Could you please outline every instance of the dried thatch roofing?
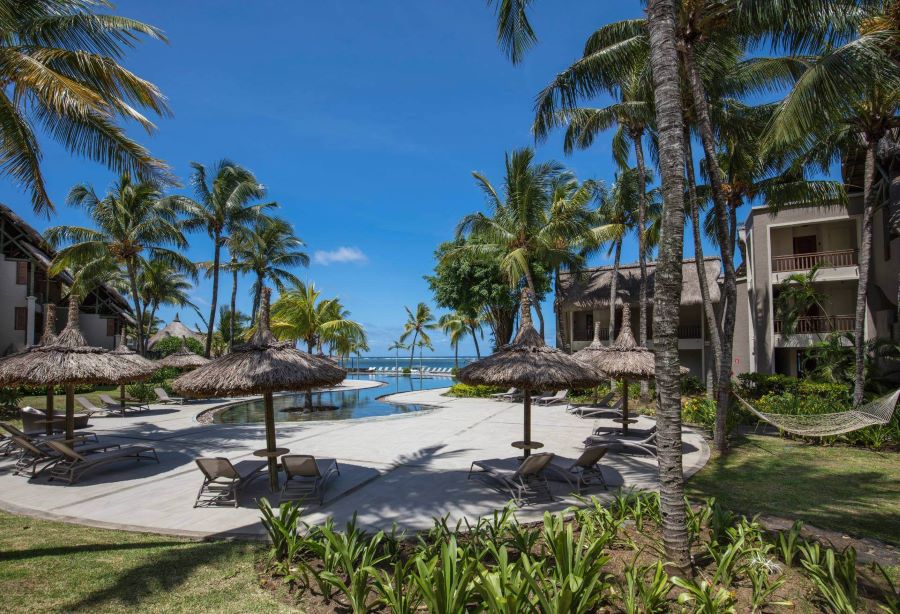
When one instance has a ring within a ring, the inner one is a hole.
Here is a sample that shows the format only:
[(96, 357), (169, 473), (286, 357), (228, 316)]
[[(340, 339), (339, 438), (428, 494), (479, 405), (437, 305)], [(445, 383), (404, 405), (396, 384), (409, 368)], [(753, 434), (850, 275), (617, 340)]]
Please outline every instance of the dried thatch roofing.
[(206, 358), (195, 353), (188, 349), (183, 336), (181, 348), (177, 351), (156, 361), (157, 367), (173, 367), (181, 369), (191, 369), (207, 365), (210, 361)]
[[(559, 286), (557, 292), (557, 305), (563, 309), (589, 310), (608, 306), (613, 266), (596, 267), (577, 272), (562, 272), (559, 277)], [(640, 271), (638, 263), (620, 266), (617, 287), (616, 305), (623, 305), (623, 297), (634, 303), (640, 294)], [(682, 267), (682, 286), (681, 305), (695, 305), (703, 303), (695, 260), (684, 260)], [(704, 260), (710, 299), (714, 302), (720, 302), (720, 290), (717, 282), (720, 272), (720, 258), (711, 257)], [(655, 284), (655, 263), (647, 263), (648, 296), (652, 298)]]
[(193, 331), (181, 322), (178, 313), (175, 318), (163, 328), (150, 337), (147, 344), (147, 348), (151, 350), (160, 341), (168, 337), (186, 338), (189, 337), (196, 339), (201, 342), (205, 342), (205, 336), (197, 331)]
[(129, 361), (148, 370), (148, 376), (158, 369), (159, 365), (135, 352), (127, 346), (124, 332), (122, 332), (117, 347), (111, 353), (111, 354)]
[(546, 345), (532, 324), (529, 299), (525, 290), (522, 299), (519, 330), (513, 342), (487, 357), (464, 367), (457, 373), (457, 379), (463, 383), (514, 387), (526, 390), (559, 390), (569, 388), (582, 388), (596, 385), (605, 378), (592, 367), (579, 362), (561, 350)]
[(297, 349), (289, 342), (277, 342), (269, 328), (269, 309), (270, 289), (263, 288), (256, 332), (248, 343), (234, 346), (230, 353), (174, 380), (173, 387), (179, 394), (197, 397), (205, 397), (285, 391), (302, 391), (321, 386), (333, 386), (343, 381), (347, 372), (329, 359), (312, 355)]
[(51, 344), (32, 346), (23, 352), (0, 359), (0, 386), (22, 385), (91, 384), (116, 384), (140, 379), (150, 374), (146, 369), (113, 355), (106, 349), (88, 346), (79, 328), (79, 308), (77, 296), (71, 295), (70, 299), (67, 325)]
[(55, 306), (51, 303), (46, 303), (44, 306), (44, 330), (41, 338), (38, 343), (41, 345), (51, 345), (56, 339), (56, 311)]

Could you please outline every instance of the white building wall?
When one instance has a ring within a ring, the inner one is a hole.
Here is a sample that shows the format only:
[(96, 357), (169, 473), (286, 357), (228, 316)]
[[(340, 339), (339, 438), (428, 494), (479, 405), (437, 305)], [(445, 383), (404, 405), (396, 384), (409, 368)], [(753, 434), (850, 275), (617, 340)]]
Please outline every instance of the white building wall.
[(27, 285), (16, 285), (16, 261), (6, 261), (4, 256), (0, 253), (0, 356), (24, 349), (26, 331), (14, 331), (15, 307), (26, 307), (26, 295)]
[(98, 315), (81, 313), (80, 315), (79, 324), (82, 332), (89, 345), (109, 349), (115, 349), (115, 337), (107, 335), (107, 319)]

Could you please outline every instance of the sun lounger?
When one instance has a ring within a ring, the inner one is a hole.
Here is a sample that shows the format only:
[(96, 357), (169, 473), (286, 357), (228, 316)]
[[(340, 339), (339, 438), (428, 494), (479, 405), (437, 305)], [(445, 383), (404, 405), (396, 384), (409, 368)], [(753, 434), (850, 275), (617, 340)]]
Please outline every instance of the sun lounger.
[[(601, 437), (618, 437), (622, 435), (620, 426), (598, 426), (593, 430), (593, 435)], [(629, 427), (627, 437), (636, 438), (644, 438), (657, 433), (657, 427), (655, 424), (649, 428), (639, 428)]]
[[(34, 443), (39, 443), (46, 440), (53, 439), (64, 439), (66, 434), (60, 433), (51, 435), (47, 435), (43, 432), (33, 433), (28, 433), (24, 432), (13, 425), (5, 422), (0, 422), (0, 429), (7, 431), (7, 436), (0, 445), (7, 445), (11, 444), (11, 437), (14, 436), (20, 437)], [(74, 434), (74, 439), (76, 443), (82, 443), (90, 439), (95, 442), (98, 441), (96, 433), (83, 431)]]
[(569, 390), (565, 389), (566, 390), (561, 390), (552, 395), (538, 397), (532, 400), (536, 405), (551, 405), (564, 402), (568, 403), (567, 398)]
[[(63, 460), (63, 455), (59, 452), (51, 444), (66, 445), (58, 440), (47, 440), (39, 444), (17, 436), (11, 436), (12, 442), (19, 452), (14, 471), (15, 476), (28, 474), (31, 479), (44, 470), (52, 467)], [(87, 454), (93, 452), (105, 452), (112, 449), (120, 448), (120, 444), (109, 444), (89, 443), (67, 448), (78, 454)]]
[(82, 412), (92, 418), (96, 414), (108, 415), (112, 411), (107, 408), (102, 408), (95, 405), (88, 399), (82, 396), (76, 396), (75, 399), (78, 404), (82, 407)]
[(123, 416), (127, 410), (132, 409), (139, 411), (150, 409), (147, 405), (136, 403), (131, 404), (123, 403), (114, 399), (109, 394), (100, 394), (99, 397), (107, 409), (111, 409), (121, 411)]
[(503, 393), (495, 393), (490, 396), (496, 400), (505, 401), (510, 401), (522, 396), (522, 393), (516, 388), (510, 388), (507, 392)]
[[(528, 456), (515, 468), (509, 467), (509, 462), (502, 459), (492, 459), (481, 461), (474, 461), (471, 465), (467, 479), (475, 476), (492, 482), (504, 492), (509, 493), (513, 501), (520, 506), (527, 502), (553, 501), (553, 497), (546, 478), (545, 471), (555, 455), (551, 453), (539, 453)], [(476, 467), (481, 470), (475, 472)]]
[(114, 450), (84, 455), (79, 451), (59, 441), (50, 440), (45, 444), (64, 457), (50, 467), (50, 480), (59, 479), (71, 484), (77, 481), (87, 472), (112, 463), (129, 459), (137, 461), (151, 458), (159, 464), (159, 458), (154, 448), (146, 445), (130, 445)]
[(263, 475), (267, 465), (266, 461), (245, 460), (234, 464), (228, 459), (223, 457), (199, 458), (194, 460), (205, 477), (195, 501), (194, 508), (202, 506), (207, 507), (222, 504), (231, 504), (237, 508), (239, 503), (238, 496), (241, 489), (254, 479)]
[(286, 479), (281, 491), (281, 499), (300, 499), (308, 497), (317, 498), (320, 506), (324, 502), (325, 487), (330, 477), (341, 474), (336, 459), (316, 458), (310, 455), (286, 455), (281, 457), (281, 463)]
[(621, 398), (615, 405), (609, 405), (615, 394), (614, 392), (610, 392), (592, 404), (580, 405), (572, 405), (566, 410), (580, 417), (589, 417), (595, 413), (610, 412), (617, 412), (616, 405), (621, 406)]
[[(32, 433), (46, 432), (46, 413), (42, 410), (27, 406), (19, 409), (23, 424), (23, 430), (28, 433)], [(74, 416), (74, 428), (79, 429), (88, 427), (89, 416), (87, 413), (76, 413)], [(59, 418), (60, 422), (53, 424), (53, 430), (59, 432), (64, 431), (64, 410), (57, 409), (54, 413), (54, 418)]]
[(647, 437), (640, 439), (632, 439), (624, 437), (605, 437), (594, 435), (587, 438), (584, 443), (586, 447), (603, 446), (607, 447), (610, 453), (618, 453), (657, 456), (657, 435), (655, 431)]
[(169, 395), (164, 389), (160, 387), (156, 387), (154, 390), (158, 400), (162, 404), (175, 404), (184, 405), (184, 398), (180, 397), (174, 397)]
[(594, 446), (584, 450), (577, 459), (555, 456), (547, 469), (547, 475), (549, 479), (559, 478), (569, 483), (576, 491), (580, 495), (585, 487), (597, 484), (602, 485), (605, 491), (609, 489), (602, 473), (600, 462), (607, 453), (609, 448), (602, 446)]

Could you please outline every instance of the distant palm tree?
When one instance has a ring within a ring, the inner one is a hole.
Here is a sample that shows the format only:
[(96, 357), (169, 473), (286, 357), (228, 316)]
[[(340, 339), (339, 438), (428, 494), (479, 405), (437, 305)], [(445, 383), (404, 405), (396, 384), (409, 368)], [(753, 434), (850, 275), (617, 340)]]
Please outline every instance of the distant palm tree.
[(170, 263), (164, 260), (153, 259), (142, 262), (138, 277), (138, 285), (144, 306), (149, 308), (149, 321), (153, 321), (159, 307), (163, 305), (170, 305), (179, 307), (194, 306), (188, 297), (193, 285), (180, 271), (172, 267)]
[(430, 345), (431, 341), (427, 331), (436, 329), (439, 325), (434, 322), (434, 317), (428, 305), (421, 301), (417, 306), (414, 313), (409, 307), (404, 307), (408, 318), (399, 340), (404, 343), (412, 334), (412, 342), (408, 345), (411, 349), (409, 364), (411, 370), (418, 339), (421, 339)]
[(177, 220), (179, 209), (178, 204), (160, 200), (160, 187), (155, 183), (135, 182), (127, 175), (122, 175), (102, 199), (90, 185), (82, 184), (71, 188), (67, 200), (68, 204), (82, 208), (96, 225), (96, 229), (71, 225), (63, 225), (49, 228), (45, 233), (48, 242), (55, 246), (65, 245), (58, 252), (49, 271), (54, 275), (65, 269), (75, 270), (86, 279), (98, 279), (103, 272), (111, 272), (121, 269), (123, 277), (127, 280), (139, 325), (136, 332), (138, 351), (145, 351), (144, 309), (138, 279), (144, 258), (167, 264), (176, 270), (193, 271), (195, 266), (179, 250), (186, 247), (187, 243)]
[[(287, 283), (296, 286), (302, 282), (288, 269), (299, 266), (309, 266), (309, 256), (301, 249), (306, 245), (295, 236), (291, 225), (283, 219), (261, 215), (251, 227), (236, 232), (232, 235), (238, 240), (228, 242), (233, 261), (237, 261), (238, 270), (256, 275), (253, 287), (253, 303), (252, 314), (257, 313), (262, 289), (266, 280), (270, 280), (279, 292), (284, 292)], [(251, 322), (255, 324), (255, 317), (251, 314)]]
[(181, 195), (171, 196), (165, 200), (178, 203), (187, 213), (182, 225), (188, 230), (204, 230), (213, 242), (213, 257), (211, 268), (213, 282), (205, 352), (209, 357), (216, 318), (221, 251), (229, 235), (244, 225), (253, 222), (263, 208), (271, 207), (273, 203), (251, 204), (264, 196), (265, 190), (250, 171), (228, 160), (221, 160), (214, 165), (211, 179), (204, 165), (192, 161), (193, 172), (190, 181), (196, 196), (196, 200)]
[(315, 285), (300, 282), (282, 294), (272, 307), (272, 331), (279, 339), (299, 340), (305, 343), (310, 354), (324, 343), (339, 343), (354, 339), (365, 339), (364, 328), (358, 323), (349, 319), (349, 314), (343, 307), (338, 298), (322, 299), (320, 291), (316, 290)]
[(454, 350), (454, 366), (459, 369), (458, 356), (458, 348), (459, 344), (469, 332), (469, 329), (465, 317), (457, 312), (442, 315), (439, 319), (438, 324), (441, 329), (447, 336), (450, 343)]
[(226, 343), (229, 350), (233, 347), (233, 340), (241, 337), (246, 329), (250, 321), (250, 317), (239, 311), (232, 312), (228, 306), (221, 306), (219, 310), (219, 316), (217, 325), (219, 334)]
[(119, 122), (132, 119), (150, 133), (155, 127), (140, 111), (147, 110), (158, 115), (169, 114), (165, 98), (156, 86), (125, 69), (119, 62), (126, 49), (134, 46), (142, 34), (151, 39), (166, 40), (158, 28), (122, 16), (99, 14), (96, 9), (110, 4), (91, 0), (49, 0), (25, 2), (4, 0), (0, 9), (0, 80), (3, 84), (0, 100), (0, 172), (7, 175), (30, 192), (34, 212), (48, 214), (54, 210), (40, 166), (41, 154), (34, 124), (70, 152), (102, 163), (118, 173), (127, 173), (146, 181), (157, 181), (168, 177), (168, 167), (128, 136)]
[(775, 298), (775, 316), (782, 322), (782, 335), (789, 336), (795, 334), (799, 319), (808, 315), (811, 310), (818, 310), (824, 317), (829, 318), (825, 305), (828, 301), (828, 296), (815, 285), (820, 266), (816, 264), (809, 272), (791, 274), (776, 286), (777, 294)]
[(399, 351), (408, 349), (408, 346), (398, 339), (388, 346), (388, 351), (395, 350), (395, 370), (398, 369), (399, 357)]

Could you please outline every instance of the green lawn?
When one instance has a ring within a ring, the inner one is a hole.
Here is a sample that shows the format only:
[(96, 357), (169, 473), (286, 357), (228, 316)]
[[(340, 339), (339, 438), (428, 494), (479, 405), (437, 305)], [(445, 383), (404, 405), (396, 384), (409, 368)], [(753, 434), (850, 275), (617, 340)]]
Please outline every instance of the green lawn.
[(292, 611), (258, 586), (254, 564), (262, 549), (262, 545), (233, 542), (194, 542), (168, 537), (98, 529), (15, 516), (0, 512), (0, 599), (6, 612), (49, 612), (68, 611), (117, 612), (284, 612)]
[[(108, 394), (118, 401), (119, 397), (119, 387), (115, 386), (96, 386), (92, 392), (86, 393), (77, 393), (76, 396), (84, 396), (97, 406), (102, 407), (103, 404), (99, 397), (100, 394)], [(43, 410), (46, 406), (46, 395), (38, 395), (36, 396), (24, 396), (16, 403), (20, 407), (24, 407), (28, 406)], [(64, 411), (65, 407), (65, 394), (54, 395), (54, 411)], [(81, 407), (76, 403), (76, 412)]]
[(731, 451), (723, 457), (711, 459), (708, 465), (688, 482), (688, 496), (715, 496), (725, 507), (748, 514), (763, 513), (791, 519), (799, 519), (817, 526), (859, 537), (870, 536), (891, 544), (900, 545), (900, 454), (887, 452), (874, 452), (857, 448), (812, 446), (771, 436), (748, 435), (735, 443)]

